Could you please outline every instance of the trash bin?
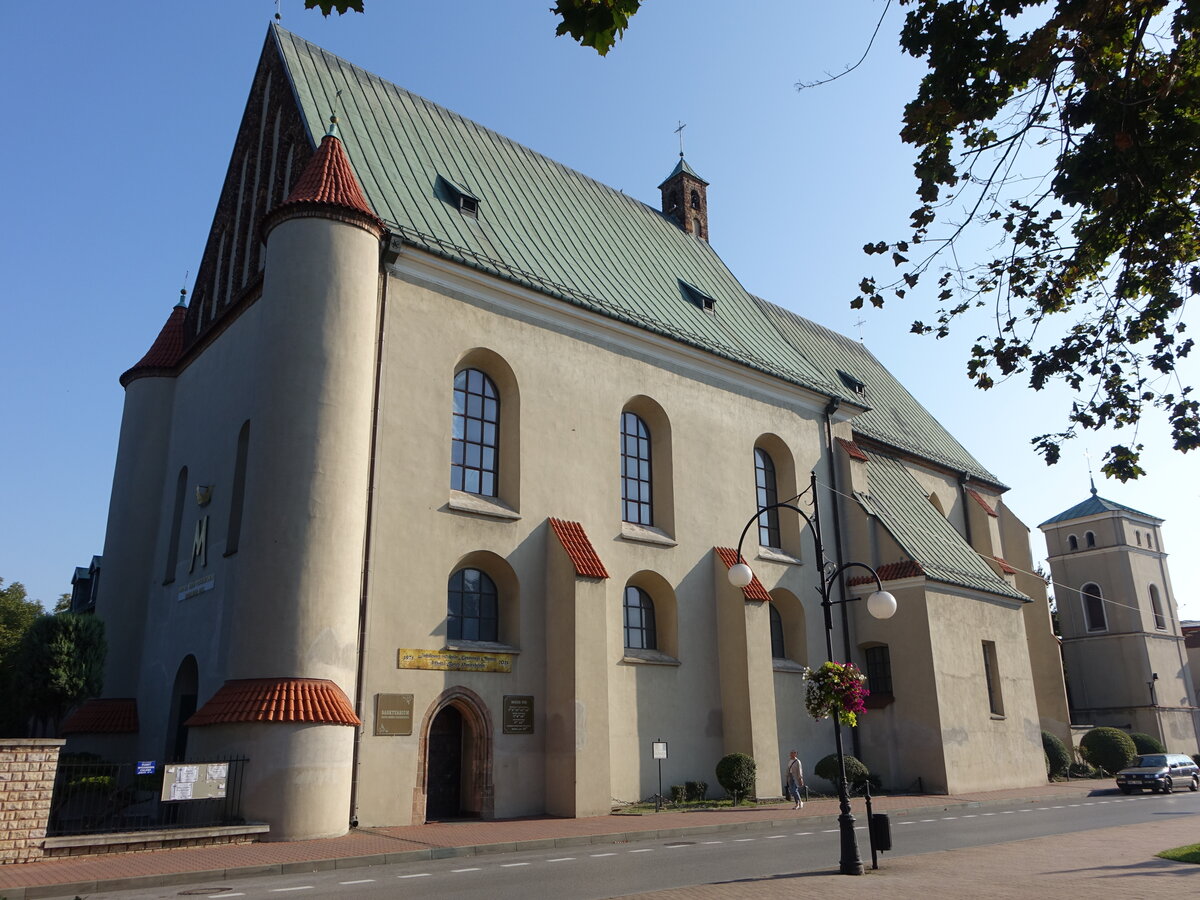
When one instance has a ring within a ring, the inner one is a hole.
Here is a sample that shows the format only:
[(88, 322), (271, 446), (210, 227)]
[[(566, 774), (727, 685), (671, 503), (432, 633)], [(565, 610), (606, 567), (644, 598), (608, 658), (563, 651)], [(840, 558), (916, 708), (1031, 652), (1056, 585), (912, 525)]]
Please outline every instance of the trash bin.
[(889, 815), (882, 813), (870, 815), (869, 823), (870, 835), (874, 848), (879, 851), (892, 851), (892, 845)]

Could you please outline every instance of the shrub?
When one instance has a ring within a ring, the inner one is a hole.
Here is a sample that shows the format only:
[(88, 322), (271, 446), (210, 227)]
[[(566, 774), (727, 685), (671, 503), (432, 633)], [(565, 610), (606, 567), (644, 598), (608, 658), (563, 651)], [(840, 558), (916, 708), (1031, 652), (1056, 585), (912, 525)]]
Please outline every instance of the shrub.
[[(814, 773), (832, 784), (837, 789), (839, 780), (838, 759), (836, 754), (831, 754), (819, 760), (814, 769)], [(845, 755), (845, 769), (848, 785), (854, 786), (870, 779), (870, 772), (864, 764), (851, 755)]]
[(686, 784), (686, 799), (690, 801), (702, 801), (707, 798), (708, 784), (702, 781), (688, 781)]
[(1064, 743), (1055, 735), (1046, 731), (1041, 731), (1043, 748), (1047, 758), (1047, 769), (1050, 777), (1061, 777), (1068, 773), (1071, 763), (1071, 757)]
[(1134, 743), (1137, 754), (1143, 754), (1166, 753), (1166, 747), (1157, 739), (1150, 735), (1143, 733), (1130, 733), (1129, 736)]
[(1092, 778), (1097, 776), (1097, 771), (1087, 763), (1082, 761), (1072, 763), (1069, 768), (1068, 773), (1070, 777), (1079, 778)]
[(687, 797), (685, 785), (672, 785), (670, 788), (670, 798), (673, 803), (680, 804), (684, 803), (686, 801)]
[(753, 795), (756, 775), (756, 765), (754, 759), (746, 754), (738, 753), (733, 753), (727, 755), (720, 760), (716, 768), (716, 775), (718, 782), (734, 799), (736, 803), (740, 797), (747, 797)]
[(1125, 732), (1113, 727), (1099, 727), (1086, 732), (1080, 743), (1080, 749), (1088, 763), (1104, 770), (1110, 774), (1114, 774), (1126, 766), (1138, 754), (1134, 742)]

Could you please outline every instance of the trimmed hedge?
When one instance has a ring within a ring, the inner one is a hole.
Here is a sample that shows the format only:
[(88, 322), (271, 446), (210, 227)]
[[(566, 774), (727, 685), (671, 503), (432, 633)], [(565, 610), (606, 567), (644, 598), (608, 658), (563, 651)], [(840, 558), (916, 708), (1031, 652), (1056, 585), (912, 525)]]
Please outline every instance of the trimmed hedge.
[[(820, 760), (814, 768), (814, 773), (829, 782), (837, 789), (839, 781), (838, 759), (836, 754), (830, 754)], [(870, 778), (869, 770), (862, 762), (850, 755), (845, 755), (845, 769), (847, 781), (850, 786), (858, 785)]]
[(1047, 760), (1048, 776), (1053, 777), (1061, 777), (1067, 775), (1071, 764), (1071, 757), (1064, 743), (1055, 735), (1046, 731), (1041, 731), (1042, 742)]
[(1126, 766), (1137, 754), (1136, 746), (1130, 736), (1117, 728), (1102, 726), (1088, 731), (1081, 740), (1080, 749), (1087, 762), (1104, 770), (1110, 774), (1114, 774)]
[(1135, 746), (1137, 754), (1145, 754), (1166, 753), (1166, 747), (1156, 738), (1150, 735), (1143, 733), (1130, 733), (1129, 735)]
[(755, 791), (756, 765), (753, 757), (740, 753), (731, 753), (722, 758), (717, 765), (715, 774), (718, 782), (734, 799), (735, 803), (741, 798), (753, 796)]

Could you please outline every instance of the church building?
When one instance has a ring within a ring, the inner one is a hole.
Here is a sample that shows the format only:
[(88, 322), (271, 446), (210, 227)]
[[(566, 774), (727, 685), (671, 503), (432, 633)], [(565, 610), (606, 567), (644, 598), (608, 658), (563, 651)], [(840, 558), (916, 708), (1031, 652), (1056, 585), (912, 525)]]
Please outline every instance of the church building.
[[(1070, 718), (1044, 584), (1033, 572), (1028, 530), (1005, 505), (1005, 488), (861, 344), (746, 291), (709, 243), (739, 223), (709, 221), (708, 185), (680, 155), (654, 206), (604, 185), (273, 26), (267, 35), (191, 297), (174, 308), (146, 355), (120, 377), (126, 393), (106, 539), (93, 603), (110, 636), (104, 696), (77, 715), (68, 745), (126, 759), (209, 760), (246, 756), (242, 807), (277, 840), (339, 835), (353, 825), (396, 825), (462, 816), (599, 815), (658, 789), (653, 742), (665, 742), (664, 785), (705, 780), (716, 797), (715, 764), (734, 750), (756, 758), (759, 798), (778, 796), (783, 762), (795, 747), (808, 770), (834, 749), (831, 724), (806, 715), (804, 669), (825, 661), (825, 627), (817, 587), (827, 569), (852, 561), (872, 565), (899, 604), (893, 619), (874, 621), (859, 601), (838, 605), (834, 619), (834, 654), (866, 671), (872, 696), (847, 745), (888, 787), (946, 794), (1044, 783), (1043, 729), (1067, 738)], [(728, 582), (739, 534), (760, 508), (799, 496), (815, 474), (826, 559), (817, 559), (810, 529), (787, 508), (761, 515), (742, 551), (757, 577), (743, 589)], [(875, 590), (852, 570), (833, 590), (851, 602)]]

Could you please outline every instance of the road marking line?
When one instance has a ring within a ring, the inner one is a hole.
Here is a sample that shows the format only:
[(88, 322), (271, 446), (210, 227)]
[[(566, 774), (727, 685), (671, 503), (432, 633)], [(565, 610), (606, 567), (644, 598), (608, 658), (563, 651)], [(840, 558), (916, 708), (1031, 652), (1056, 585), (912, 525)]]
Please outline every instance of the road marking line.
[(472, 867), (468, 868), (464, 868), (451, 870), (453, 874), (454, 873), (461, 873), (479, 871), (481, 870), (480, 867)]
[(627, 851), (630, 853), (640, 853), (653, 852), (653, 848), (644, 848), (642, 849), (638, 849)]
[(702, 843), (706, 845), (722, 844), (725, 842), (722, 840), (715, 840), (713, 841), (706, 841)]
[(594, 858), (598, 858), (615, 856), (617, 854), (614, 852), (607, 852), (605, 853), (598, 853), (590, 854), (590, 857)]
[(305, 890), (311, 890), (315, 886), (309, 885), (307, 886), (301, 886), (281, 888), (272, 889), (268, 892), (287, 892)]
[(802, 832), (800, 833), (795, 833), (794, 837), (795, 836), (810, 836), (814, 834), (814, 832)]
[(977, 814), (967, 814), (962, 816), (962, 818), (972, 818), (977, 817)]
[(823, 833), (838, 833), (840, 829), (828, 829), (823, 831), (821, 832)]
[(399, 879), (404, 879), (426, 877), (430, 877), (431, 873), (418, 873), (414, 874), (395, 876)]
[(950, 821), (955, 820), (959, 817), (955, 816), (951, 816), (949, 817), (944, 817), (943, 816), (942, 821)]
[(751, 838), (743, 838), (741, 839), (735, 839), (735, 842), (752, 842), (756, 840), (757, 839)]
[(1050, 809), (1062, 809), (1067, 807), (1060, 805), (1056, 806), (1050, 807)]
[(993, 812), (990, 812), (981, 814), (979, 815), (983, 816), (993, 816), (997, 814)]
[[(930, 823), (938, 821), (935, 819), (925, 819), (923, 820), (918, 820), (922, 823)], [(828, 833), (830, 832), (825, 832)]]
[(360, 880), (348, 881), (339, 882), (340, 885), (352, 885), (370, 883), (374, 883), (376, 879), (364, 879)]
[[(516, 863), (501, 864), (501, 867), (519, 867), (528, 866), (531, 864), (527, 862), (520, 862)], [(606, 854), (609, 855), (614, 855), (612, 854)]]
[(903, 825), (916, 824), (916, 822), (911, 820), (909, 821), (904, 821), (896, 823), (898, 825)]
[(567, 857), (563, 858), (557, 858), (549, 859), (545, 862), (554, 863), (568, 861), (574, 861), (577, 859), (574, 857)]
[(781, 839), (786, 837), (786, 835), (775, 835), (771, 836), (769, 836), (765, 839), (771, 840), (769, 839)]

